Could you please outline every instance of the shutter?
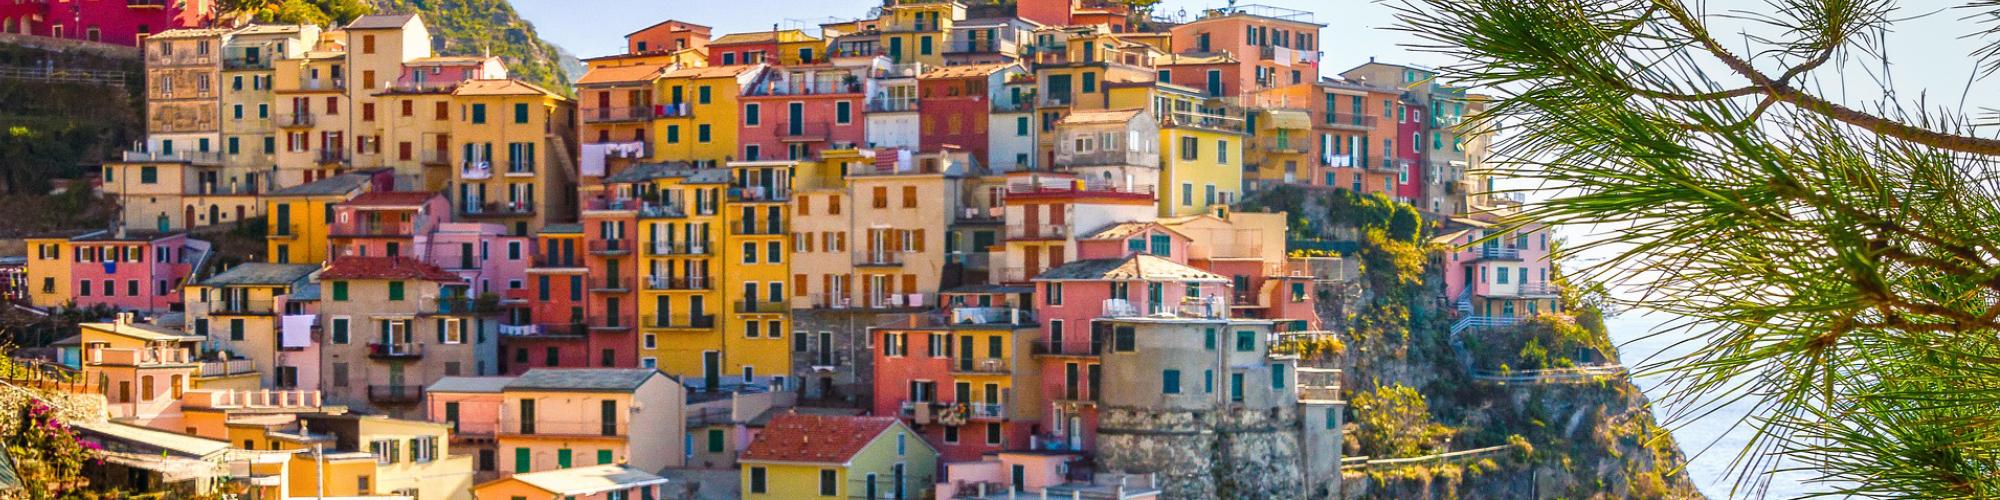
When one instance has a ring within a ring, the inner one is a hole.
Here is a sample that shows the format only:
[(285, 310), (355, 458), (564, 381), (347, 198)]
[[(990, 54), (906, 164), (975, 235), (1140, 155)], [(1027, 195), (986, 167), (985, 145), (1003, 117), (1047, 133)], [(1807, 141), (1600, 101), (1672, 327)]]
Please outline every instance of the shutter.
[(925, 252), (925, 234), (923, 229), (916, 229), (914, 232), (914, 252)]
[(444, 318), (440, 317), (441, 318), (435, 318), (436, 327), (435, 329), (437, 337), (437, 344), (444, 344), (446, 341), (446, 323)]

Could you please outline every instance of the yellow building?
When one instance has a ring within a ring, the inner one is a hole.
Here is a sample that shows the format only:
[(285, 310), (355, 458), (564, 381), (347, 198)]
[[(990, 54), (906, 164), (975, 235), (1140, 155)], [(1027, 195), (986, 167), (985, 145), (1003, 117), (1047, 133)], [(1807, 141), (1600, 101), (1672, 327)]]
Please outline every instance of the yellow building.
[(297, 58), (278, 61), (274, 67), (272, 87), (276, 105), (274, 125), (278, 131), (274, 181), (276, 186), (293, 186), (331, 176), (351, 166), (352, 156), (347, 145), (353, 136), (350, 119), (353, 109), (347, 90), (349, 69), (343, 39), (343, 31), (324, 32), (314, 47)]
[(455, 112), (450, 139), (454, 144), (456, 172), (446, 194), (456, 205), (457, 218), (500, 224), (519, 237), (532, 234), (551, 222), (565, 222), (575, 210), (575, 166), (570, 163), (569, 138), (574, 136), (572, 101), (533, 84), (510, 80), (477, 80), (464, 83), (453, 92)]
[(507, 500), (600, 500), (666, 498), (665, 491), (668, 480), (647, 472), (621, 465), (601, 465), (597, 466), (545, 471), (517, 475), (475, 486), (471, 494), (476, 499)]
[(281, 365), (278, 354), (283, 350), (307, 348), (311, 342), (309, 327), (287, 336), (283, 324), (288, 314), (304, 312), (298, 305), (288, 305), (287, 299), (294, 289), (309, 285), (307, 278), (319, 269), (318, 264), (286, 264), (244, 263), (186, 288), (186, 323), (191, 333), (203, 337), (207, 343), (231, 354), (242, 362), (221, 364), (213, 375), (247, 375), (250, 379), (246, 388), (269, 387), (296, 387), (299, 367)]
[(951, 246), (949, 229), (961, 214), (964, 177), (981, 173), (966, 152), (936, 153), (878, 159), (874, 151), (838, 150), (826, 153), (823, 164), (800, 164), (791, 203), (793, 215), (793, 306), (797, 308), (895, 308), (935, 306)]
[(725, 376), (737, 376), (744, 381), (772, 380), (778, 386), (791, 372), (790, 324), (791, 286), (790, 258), (791, 254), (790, 204), (793, 174), (800, 165), (798, 161), (731, 162), (728, 166), (733, 178), (722, 213), (726, 229), (721, 254), (722, 297), (733, 314), (722, 318)]
[(1159, 215), (1163, 217), (1208, 213), (1213, 206), (1228, 206), (1240, 196), (1244, 170), (1243, 144), (1249, 137), (1242, 132), (1242, 118), (1193, 110), (1168, 109), (1161, 114), (1160, 145)]
[(385, 165), (383, 128), (384, 119), (391, 115), (378, 95), (395, 84), (401, 75), (405, 63), (430, 56), (433, 46), (431, 36), (420, 15), (413, 14), (378, 14), (358, 17), (343, 28), (347, 39), (346, 56), (349, 74), (355, 80), (346, 89), (353, 111), (349, 118), (355, 138), (351, 141), (352, 167), (369, 168)]
[(272, 192), (264, 197), (266, 218), (267, 261), (276, 264), (299, 263), (320, 263), (329, 258), (329, 229), (333, 219), (333, 206), (372, 190), (374, 175), (370, 173), (349, 173)]
[(1246, 139), (1243, 173), (1246, 181), (1254, 183), (1305, 183), (1311, 181), (1315, 170), (1313, 153), (1316, 140), (1312, 130), (1311, 117), (1307, 112), (1297, 109), (1264, 109), (1255, 111), (1258, 115), (1254, 136)]
[(954, 0), (896, 0), (883, 7), (880, 25), (880, 43), (894, 64), (921, 63), (933, 66), (943, 66), (949, 43), (949, 34), (954, 23), (965, 19), (966, 5)]
[(656, 161), (671, 162), (690, 162), (702, 166), (718, 166), (736, 158), (741, 110), (737, 100), (765, 69), (764, 65), (683, 68), (660, 77), (655, 99), (665, 107), (653, 124), (652, 131), (655, 136), (652, 158)]
[(220, 172), (202, 172), (198, 180), (205, 193), (269, 192), (275, 187), (268, 175), (276, 166), (279, 135), (274, 120), (279, 111), (272, 89), (277, 61), (302, 56), (322, 32), (318, 26), (307, 24), (294, 25), (254, 24), (238, 29), (224, 42), (221, 89), (221, 140), (222, 166)]
[(280, 450), (308, 450), (297, 454), (287, 466), (289, 496), (328, 497), (382, 495), (404, 495), (419, 500), (470, 500), (472, 496), (474, 465), (472, 455), (451, 454), (449, 435), (450, 424), (388, 418), (380, 415), (329, 414), (301, 414), (298, 418), (302, 425), (300, 430), (270, 433), (269, 438)]
[(678, 164), (638, 164), (605, 179), (607, 205), (624, 204), (637, 212), (638, 245), (640, 250), (638, 306), (640, 334), (638, 355), (641, 367), (656, 367), (685, 381), (701, 380), (701, 386), (707, 387), (711, 376), (718, 385), (724, 374), (722, 331), (718, 318), (727, 317), (721, 289), (725, 268), (719, 252), (723, 241), (723, 200), (731, 182), (730, 171), (723, 169), (694, 169)]
[(30, 303), (39, 308), (65, 307), (73, 301), (73, 282), (71, 270), (73, 247), (70, 241), (72, 237), (103, 231), (68, 231), (34, 236), (25, 239), (28, 255), (25, 271)]
[(922, 437), (894, 417), (819, 416), (791, 413), (775, 416), (741, 456), (741, 499), (861, 498), (915, 498), (932, 485), (938, 454)]

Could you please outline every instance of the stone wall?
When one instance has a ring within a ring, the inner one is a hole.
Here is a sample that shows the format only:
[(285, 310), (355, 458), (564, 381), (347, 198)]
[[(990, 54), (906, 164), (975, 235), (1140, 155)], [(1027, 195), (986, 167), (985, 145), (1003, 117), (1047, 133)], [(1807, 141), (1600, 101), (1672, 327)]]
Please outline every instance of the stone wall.
[[(793, 376), (798, 382), (802, 399), (826, 403), (838, 403), (866, 408), (871, 404), (873, 355), (871, 343), (867, 337), (868, 328), (905, 317), (909, 312), (859, 309), (793, 309)], [(823, 332), (828, 340), (825, 346), (820, 345)]]
[(1233, 409), (1197, 411), (1160, 411), (1151, 409), (1106, 407), (1100, 410), (1097, 461), (1102, 470), (1129, 473), (1157, 473), (1164, 498), (1288, 499), (1308, 497), (1301, 468), (1302, 458), (1299, 441), (1299, 418), (1294, 407), (1260, 411)]

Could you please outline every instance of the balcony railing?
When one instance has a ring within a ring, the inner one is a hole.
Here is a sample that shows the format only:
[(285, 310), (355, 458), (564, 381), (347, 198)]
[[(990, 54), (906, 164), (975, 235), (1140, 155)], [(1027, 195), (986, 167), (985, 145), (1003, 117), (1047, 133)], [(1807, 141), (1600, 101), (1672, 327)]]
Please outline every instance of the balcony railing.
[(663, 241), (656, 241), (649, 249), (649, 255), (658, 256), (705, 256), (711, 254), (711, 248), (709, 244)]
[(1515, 260), (1521, 259), (1521, 250), (1519, 247), (1507, 246), (1486, 246), (1482, 245), (1468, 250), (1474, 259)]
[[(687, 212), (684, 206), (677, 204), (665, 204), (649, 202), (645, 202), (640, 205), (638, 211), (638, 216), (642, 218), (679, 218), (687, 216)], [(707, 215), (713, 213), (711, 212), (702, 214)]]
[(631, 284), (629, 280), (621, 277), (597, 277), (589, 280), (588, 286), (591, 291), (598, 292), (618, 292), (629, 291)]
[(301, 234), (302, 226), (297, 223), (283, 224), (274, 222), (270, 226), (268, 230), (267, 238), (275, 240), (290, 240), (298, 238)]
[(320, 149), (315, 152), (316, 161), (321, 164), (345, 164), (351, 162), (351, 156), (343, 149)]
[(978, 402), (965, 404), (967, 411), (966, 413), (968, 418), (977, 419), (1001, 419), (1006, 418), (1006, 411), (1005, 404), (1001, 403), (995, 403)]
[(1037, 226), (1015, 225), (1007, 225), (1007, 238), (1018, 240), (1054, 239), (1066, 239), (1071, 235), (1069, 226), (1061, 224), (1044, 224)]
[(431, 300), (429, 305), (424, 308), (425, 311), (442, 315), (468, 315), (489, 312), (486, 307), (482, 307), (475, 298), (467, 297), (439, 297)]
[(230, 360), (202, 361), (199, 365), (197, 376), (204, 377), (215, 377), (258, 373), (255, 361), (247, 359), (234, 359)]
[[(272, 68), (272, 58), (266, 57), (229, 56), (223, 58), (223, 68), (226, 70), (267, 70)], [(165, 1), (163, 0), (131, 0), (134, 1)]]
[(1268, 153), (1283, 154), (1307, 154), (1311, 152), (1311, 144), (1303, 139), (1283, 138), (1266, 138), (1255, 142)]
[(393, 360), (410, 360), (421, 359), (423, 354), (423, 344), (411, 343), (370, 343), (369, 348), (369, 356), (374, 359)]
[(1124, 186), (1098, 183), (1099, 184), (1086, 183), (1080, 186), (1072, 183), (1050, 185), (1050, 184), (1014, 183), (1008, 185), (1007, 196), (1079, 195), (1084, 194), (1099, 196), (1127, 196), (1151, 198), (1155, 193), (1155, 186), (1147, 185)]
[(732, 234), (745, 235), (782, 235), (788, 233), (788, 224), (781, 220), (752, 220), (750, 221), (739, 221), (729, 225)]
[(534, 214), (535, 209), (531, 203), (518, 202), (497, 202), (480, 204), (476, 203), (470, 203), (465, 205), (462, 211), (462, 215), (473, 217), (502, 217), (525, 216)]
[(944, 50), (944, 54), (974, 54), (1007, 53), (1018, 52), (1019, 46), (1018, 42), (1010, 39), (987, 39), (985, 40), (964, 40), (948, 43)]
[(299, 112), (295, 113), (280, 114), (276, 116), (275, 123), (281, 127), (310, 127), (314, 126), (316, 119), (315, 114), (310, 112)]
[(1537, 283), (1521, 283), (1511, 287), (1501, 288), (1506, 285), (1489, 284), (1482, 296), (1493, 297), (1554, 297), (1560, 295), (1560, 288), (1551, 283), (1541, 282)]
[(643, 280), (646, 290), (663, 291), (698, 291), (713, 290), (713, 281), (706, 277), (676, 277), (650, 276)]
[(772, 301), (736, 301), (734, 310), (739, 313), (752, 314), (766, 314), (783, 313), (789, 311), (789, 306), (786, 301), (778, 300)]
[(790, 96), (811, 95), (856, 94), (865, 92), (865, 85), (858, 80), (852, 82), (844, 81), (817, 81), (809, 83), (801, 81), (775, 82), (765, 82), (751, 87), (749, 96)]
[(730, 187), (727, 194), (733, 201), (748, 201), (752, 202), (771, 201), (789, 201), (790, 193), (789, 188), (771, 188), (763, 186), (750, 186), (746, 187)]
[(369, 385), (368, 390), (368, 397), (371, 402), (391, 404), (405, 404), (414, 403), (422, 400), (424, 387), (419, 385)]
[(583, 319), (583, 323), (589, 330), (596, 331), (603, 331), (607, 332), (628, 330), (634, 326), (631, 320), (618, 316), (608, 316), (594, 316)]
[(1323, 124), (1329, 127), (1342, 128), (1371, 129), (1375, 127), (1379, 117), (1368, 115), (1360, 115), (1344, 113), (1323, 114)]
[(367, 220), (358, 220), (347, 222), (337, 222), (330, 226), (330, 235), (337, 236), (409, 236), (414, 234), (414, 223), (406, 221)]
[(1005, 218), (1004, 207), (988, 207), (984, 208), (972, 207), (965, 207), (957, 214), (956, 223), (994, 223), (1003, 222)]
[(317, 79), (301, 77), (298, 82), (298, 90), (314, 91), (323, 90), (344, 90), (348, 87), (344, 78), (327, 78)]
[(220, 164), (222, 160), (221, 152), (193, 151), (177, 151), (169, 153), (163, 152), (137, 151), (125, 151), (122, 155), (123, 160), (127, 162), (188, 162), (197, 164), (212, 165)]
[(273, 299), (225, 299), (210, 303), (210, 314), (215, 315), (271, 315), (275, 313), (275, 303)]
[(651, 106), (633, 106), (631, 107), (603, 107), (583, 108), (578, 112), (584, 123), (602, 123), (647, 120), (653, 118), (657, 110)]
[(819, 142), (828, 140), (830, 136), (830, 124), (826, 121), (805, 121), (794, 123), (776, 123), (776, 134), (782, 141), (791, 142)]
[(951, 370), (955, 373), (978, 374), (1006, 374), (1012, 372), (1012, 366), (1006, 358), (990, 357), (984, 358), (955, 358), (950, 361)]
[(711, 329), (715, 327), (716, 319), (714, 315), (647, 315), (641, 317), (640, 327), (644, 328), (661, 329)]
[(505, 162), (506, 170), (504, 174), (510, 176), (532, 176), (535, 172), (535, 163), (531, 160), (520, 160), (516, 159)]
[(884, 98), (872, 99), (867, 102), (867, 111), (873, 113), (910, 112), (919, 111), (919, 100), (913, 96), (907, 98)]
[(492, 178), (493, 173), (492, 166), (490, 162), (478, 159), (469, 159), (461, 163), (460, 178), (467, 180), (479, 180)]
[(655, 109), (656, 117), (662, 118), (693, 117), (694, 106), (690, 103), (682, 102), (680, 103), (675, 103), (660, 105)]
[(589, 252), (596, 255), (623, 255), (630, 254), (633, 250), (635, 242), (621, 239), (594, 239), (589, 241), (587, 247)]
[(905, 253), (901, 252), (882, 250), (880, 251), (864, 251), (854, 253), (854, 266), (901, 266), (904, 262)]

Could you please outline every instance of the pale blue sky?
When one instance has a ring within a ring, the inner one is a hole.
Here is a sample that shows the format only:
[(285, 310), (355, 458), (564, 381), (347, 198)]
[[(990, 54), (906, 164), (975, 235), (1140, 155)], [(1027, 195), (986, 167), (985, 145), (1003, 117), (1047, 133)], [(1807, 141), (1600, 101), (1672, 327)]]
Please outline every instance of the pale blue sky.
[[(717, 34), (770, 29), (772, 24), (790, 25), (788, 20), (805, 21), (816, 35), (817, 24), (831, 17), (856, 18), (882, 2), (867, 0), (514, 0), (515, 9), (535, 26), (542, 37), (583, 58), (612, 54), (623, 50), (623, 35), (666, 19), (678, 19), (714, 27)], [(1422, 63), (1437, 62), (1434, 56), (1416, 55), (1396, 45), (1399, 38), (1378, 29), (1392, 22), (1390, 7), (1374, 2), (1343, 0), (1247, 0), (1241, 4), (1255, 3), (1316, 12), (1316, 21), (1328, 27), (1321, 33), (1327, 61), (1322, 70), (1329, 74), (1358, 65), (1372, 55), (1388, 60)], [(1173, 13), (1183, 9), (1196, 16), (1202, 9), (1227, 5), (1223, 0), (1166, 0), (1156, 12)]]

